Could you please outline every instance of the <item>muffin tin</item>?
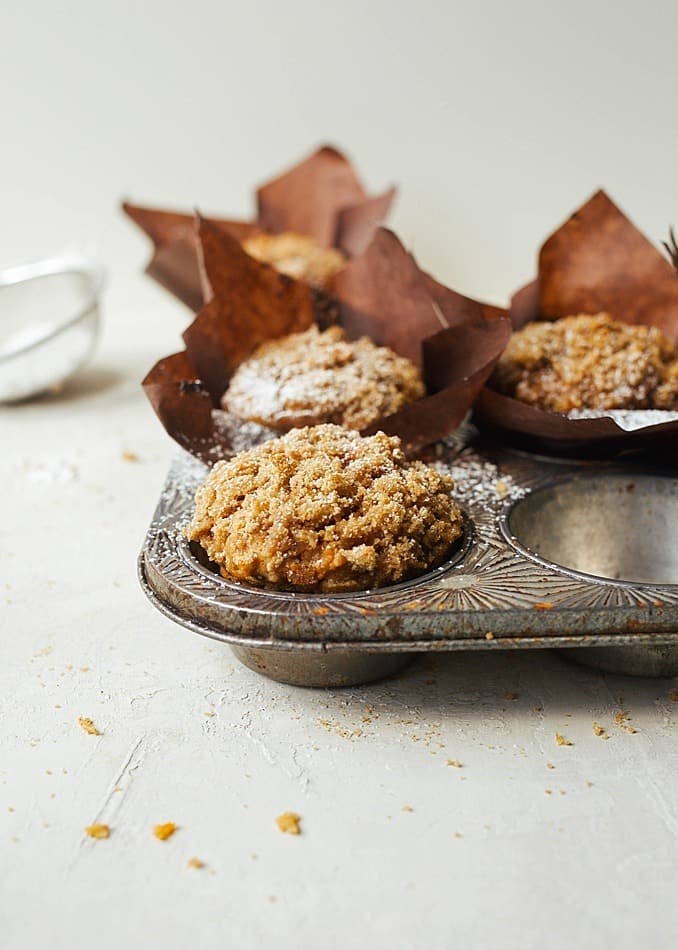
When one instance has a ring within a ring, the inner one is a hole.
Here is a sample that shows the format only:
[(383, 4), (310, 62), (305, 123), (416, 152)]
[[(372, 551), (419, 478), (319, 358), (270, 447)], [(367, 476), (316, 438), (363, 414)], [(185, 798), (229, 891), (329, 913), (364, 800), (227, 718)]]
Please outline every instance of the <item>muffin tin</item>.
[(391, 587), (349, 594), (297, 594), (263, 590), (225, 581), (181, 533), (191, 514), (195, 490), (206, 474), (205, 465), (183, 451), (172, 464), (139, 559), (139, 578), (148, 598), (170, 619), (196, 632), (231, 645), (237, 658), (257, 672), (287, 683), (311, 686), (340, 686), (367, 682), (401, 670), (418, 652), (563, 647), (577, 660), (612, 671), (649, 675), (678, 675), (678, 478), (670, 472), (631, 462), (580, 462), (542, 457), (481, 441), (473, 427), (466, 425), (452, 438), (436, 445), (432, 462), (455, 477), (455, 495), (465, 514), (465, 537), (444, 565), (421, 577)]

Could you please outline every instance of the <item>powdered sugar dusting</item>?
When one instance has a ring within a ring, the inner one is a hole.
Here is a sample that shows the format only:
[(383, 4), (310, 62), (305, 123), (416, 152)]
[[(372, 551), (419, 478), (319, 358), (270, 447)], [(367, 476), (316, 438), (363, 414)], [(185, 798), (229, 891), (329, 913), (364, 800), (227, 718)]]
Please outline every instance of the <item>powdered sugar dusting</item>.
[(591, 419), (610, 418), (623, 430), (629, 432), (669, 422), (678, 421), (678, 411), (658, 410), (606, 410), (581, 409), (571, 411), (567, 414), (569, 419)]

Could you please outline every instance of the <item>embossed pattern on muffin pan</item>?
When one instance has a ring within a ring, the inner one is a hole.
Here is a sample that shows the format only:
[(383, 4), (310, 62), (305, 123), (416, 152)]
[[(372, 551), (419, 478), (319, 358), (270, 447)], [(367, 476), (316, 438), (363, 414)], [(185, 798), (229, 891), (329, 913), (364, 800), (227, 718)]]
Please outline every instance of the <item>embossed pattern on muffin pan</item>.
[(267, 676), (297, 685), (336, 686), (367, 682), (398, 671), (418, 653), (428, 651), (568, 647), (577, 659), (608, 670), (646, 675), (678, 675), (678, 476), (632, 463), (594, 463), (551, 460), (480, 443), (473, 428), (467, 425), (453, 438), (438, 445), (432, 463), (454, 475), (455, 495), (466, 516), (465, 538), (443, 566), (420, 577), (391, 587), (342, 595), (300, 594), (267, 591), (225, 581), (185, 539), (181, 530), (191, 516), (195, 489), (206, 475), (205, 465), (185, 453), (175, 457), (139, 559), (139, 578), (148, 598), (170, 619), (198, 633), (230, 644), (239, 660)]

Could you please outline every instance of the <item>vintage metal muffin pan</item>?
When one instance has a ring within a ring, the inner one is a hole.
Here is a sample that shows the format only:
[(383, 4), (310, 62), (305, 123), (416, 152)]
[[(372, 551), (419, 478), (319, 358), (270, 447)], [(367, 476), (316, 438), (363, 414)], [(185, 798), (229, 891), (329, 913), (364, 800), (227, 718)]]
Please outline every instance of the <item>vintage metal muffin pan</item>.
[(568, 647), (580, 661), (615, 671), (653, 675), (678, 675), (678, 476), (630, 463), (582, 463), (549, 459), (480, 443), (470, 425), (437, 447), (434, 463), (455, 476), (455, 494), (465, 514), (465, 537), (446, 564), (424, 576), (389, 588), (344, 595), (293, 594), (261, 590), (223, 580), (185, 539), (181, 530), (191, 516), (195, 489), (207, 472), (203, 464), (182, 452), (171, 467), (139, 560), (140, 581), (151, 601), (171, 619), (196, 632), (230, 644), (239, 660), (265, 675), (294, 684), (316, 686), (347, 685), (372, 680), (399, 670), (417, 653), (426, 651)]

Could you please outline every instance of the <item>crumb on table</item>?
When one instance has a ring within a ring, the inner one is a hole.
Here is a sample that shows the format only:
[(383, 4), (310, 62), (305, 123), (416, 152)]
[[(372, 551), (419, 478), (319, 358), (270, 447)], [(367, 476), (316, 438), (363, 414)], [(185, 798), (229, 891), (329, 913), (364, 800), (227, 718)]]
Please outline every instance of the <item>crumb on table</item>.
[(300, 835), (301, 831), (300, 823), (301, 817), (296, 813), (290, 811), (280, 814), (275, 820), (278, 828), (282, 833), (294, 835)]
[(107, 824), (99, 823), (95, 823), (85, 827), (85, 831), (88, 836), (95, 839), (107, 839), (110, 835), (110, 828)]
[(628, 712), (624, 710), (621, 710), (615, 714), (614, 719), (615, 724), (621, 729), (630, 734), (634, 734), (638, 731), (629, 723), (629, 716)]
[(560, 746), (573, 746), (573, 742), (558, 732), (555, 732), (555, 738), (556, 744)]
[(205, 867), (205, 863), (197, 857), (191, 857), (187, 863), (188, 867), (196, 869), (201, 869)]
[(101, 733), (94, 723), (92, 719), (81, 715), (78, 719), (78, 722), (80, 726), (87, 734), (99, 736)]
[(165, 841), (171, 837), (176, 831), (178, 826), (173, 822), (167, 822), (162, 824), (158, 824), (153, 827), (153, 833), (155, 837), (162, 841)]

